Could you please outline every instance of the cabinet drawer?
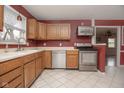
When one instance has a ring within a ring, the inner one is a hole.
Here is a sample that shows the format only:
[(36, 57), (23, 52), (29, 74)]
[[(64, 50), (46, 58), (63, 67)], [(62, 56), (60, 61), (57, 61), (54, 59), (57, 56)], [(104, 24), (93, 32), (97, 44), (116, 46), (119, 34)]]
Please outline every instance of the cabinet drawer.
[(42, 52), (39, 52), (34, 55), (36, 55), (36, 59), (37, 58), (42, 56)]
[(22, 66), (23, 62), (22, 64), (22, 58), (18, 58), (13, 60), (7, 61), (5, 62), (0, 64), (0, 75), (1, 75), (12, 70), (21, 66)]
[(70, 54), (78, 54), (78, 50), (67, 50), (67, 52), (65, 53)]
[(40, 52), (38, 53), (39, 57), (42, 57), (43, 52)]
[(24, 57), (24, 62), (23, 63), (25, 64), (35, 59), (36, 58), (36, 54), (30, 54), (32, 55), (28, 55)]
[(15, 87), (18, 88), (23, 88), (23, 84), (22, 83), (17, 86)]
[(39, 52), (35, 54), (36, 58), (40, 57), (39, 56)]
[(18, 84), (19, 86), (22, 82), (23, 77), (21, 76), (18, 77), (3, 87), (4, 88), (14, 88), (18, 87)]
[[(23, 74), (23, 67), (20, 67), (6, 74), (1, 76), (0, 78), (2, 86), (6, 86), (4, 85), (8, 84), (8, 82), (10, 82), (17, 77)], [(20, 82), (21, 82), (21, 81), (20, 80)]]

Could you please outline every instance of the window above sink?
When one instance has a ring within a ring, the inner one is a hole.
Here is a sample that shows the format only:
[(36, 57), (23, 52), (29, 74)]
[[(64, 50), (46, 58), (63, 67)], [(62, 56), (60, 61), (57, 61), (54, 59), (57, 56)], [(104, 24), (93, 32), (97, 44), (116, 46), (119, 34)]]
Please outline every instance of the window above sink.
[(21, 40), (21, 44), (26, 44), (26, 26), (27, 18), (14, 9), (10, 6), (4, 6), (4, 23), (3, 30), (4, 31), (0, 32), (0, 43), (5, 44), (16, 44), (18, 43), (18, 39), (21, 38), (25, 39), (22, 41)]

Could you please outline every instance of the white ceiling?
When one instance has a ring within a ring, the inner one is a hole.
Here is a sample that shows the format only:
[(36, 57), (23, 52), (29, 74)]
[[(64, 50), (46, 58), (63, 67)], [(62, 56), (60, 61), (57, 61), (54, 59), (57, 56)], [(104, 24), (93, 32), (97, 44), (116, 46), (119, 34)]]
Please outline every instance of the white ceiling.
[(23, 7), (29, 11), (33, 16), (39, 20), (67, 20), (67, 19), (69, 20), (73, 19), (71, 20), (80, 19), (93, 19), (91, 18), (96, 19), (124, 19), (124, 6), (116, 5), (79, 5), (81, 6), (75, 5), (23, 5)]

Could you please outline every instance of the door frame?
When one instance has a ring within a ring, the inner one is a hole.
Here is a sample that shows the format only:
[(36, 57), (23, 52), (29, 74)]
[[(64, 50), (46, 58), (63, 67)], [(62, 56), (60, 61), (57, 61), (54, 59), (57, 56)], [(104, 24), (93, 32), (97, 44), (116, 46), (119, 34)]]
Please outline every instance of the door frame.
[(94, 36), (92, 38), (92, 44), (96, 44), (96, 28), (116, 28), (117, 30), (117, 54), (116, 52), (117, 58), (116, 56), (117, 60), (117, 67), (118, 67), (122, 66), (120, 64), (120, 51), (121, 37), (121, 33), (120, 35), (121, 30), (121, 26), (95, 26), (94, 29)]
[(124, 35), (124, 26), (122, 26), (122, 28), (121, 35), (122, 33), (121, 37), (122, 41), (121, 40), (121, 45), (124, 46), (124, 41), (123, 37), (124, 39), (123, 33)]

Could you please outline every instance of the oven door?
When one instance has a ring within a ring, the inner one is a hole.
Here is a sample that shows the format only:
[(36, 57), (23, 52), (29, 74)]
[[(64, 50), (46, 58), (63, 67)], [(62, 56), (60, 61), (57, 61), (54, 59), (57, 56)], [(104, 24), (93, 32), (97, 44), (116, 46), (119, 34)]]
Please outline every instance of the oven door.
[(97, 65), (97, 51), (80, 51), (79, 54), (79, 64), (81, 65), (92, 66)]

